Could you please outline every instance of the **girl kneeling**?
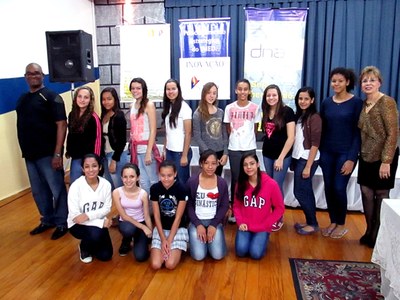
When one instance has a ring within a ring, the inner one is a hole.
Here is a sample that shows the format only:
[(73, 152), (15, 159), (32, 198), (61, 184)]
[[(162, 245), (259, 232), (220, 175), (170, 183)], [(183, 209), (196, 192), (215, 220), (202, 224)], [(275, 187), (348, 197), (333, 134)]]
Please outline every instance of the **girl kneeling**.
[(160, 164), (159, 171), (160, 181), (150, 187), (150, 198), (152, 201), (154, 218), (156, 226), (153, 231), (153, 236), (151, 248), (151, 255), (150, 259), (152, 268), (156, 270), (161, 268), (164, 263), (167, 269), (174, 269), (180, 261), (182, 251), (187, 251), (188, 233), (184, 214), (185, 212), (186, 202), (188, 199), (188, 194), (184, 185), (176, 178), (177, 174), (177, 170), (175, 164), (170, 161), (164, 161)]
[(122, 169), (121, 177), (122, 177), (123, 186), (118, 188), (113, 191), (113, 200), (120, 216), (119, 223), (119, 229), (123, 237), (119, 252), (120, 256), (126, 256), (130, 250), (132, 238), (134, 242), (133, 247), (133, 254), (137, 261), (141, 262), (147, 260), (149, 256), (148, 242), (152, 234), (152, 225), (149, 210), (148, 199), (148, 195), (146, 191), (139, 187), (140, 173), (139, 169), (137, 165), (128, 163)]
[(282, 194), (276, 181), (269, 177), (265, 172), (261, 172), (257, 155), (253, 153), (247, 153), (242, 156), (240, 164), (240, 170), (234, 200), (233, 209), (238, 227), (235, 243), (235, 247), (236, 255), (240, 257), (249, 256), (254, 259), (260, 259), (264, 256), (268, 243), (272, 225), (282, 217), (284, 212), (284, 204)]
[(201, 170), (200, 174), (193, 175), (188, 181), (187, 184), (189, 191), (188, 210), (188, 214), (190, 221), (189, 229), (190, 251), (192, 258), (199, 261), (204, 259), (209, 251), (212, 258), (218, 260), (222, 259), (226, 254), (226, 244), (223, 226), (223, 221), (229, 207), (229, 200), (228, 187), (226, 181), (215, 173), (218, 166), (218, 158), (217, 153), (212, 150), (206, 150), (200, 155), (199, 164)]
[(86, 154), (82, 160), (82, 168), (84, 175), (73, 182), (69, 190), (68, 197), (68, 208), (69, 212), (67, 221), (70, 232), (74, 237), (81, 240), (79, 247), (80, 256), (80, 260), (85, 263), (91, 263), (93, 256), (102, 261), (106, 261), (111, 259), (113, 253), (113, 249), (108, 229), (111, 225), (111, 220), (106, 217), (110, 211), (112, 203), (111, 196), (111, 184), (105, 179), (98, 175), (101, 168), (101, 161), (100, 157), (94, 154)]

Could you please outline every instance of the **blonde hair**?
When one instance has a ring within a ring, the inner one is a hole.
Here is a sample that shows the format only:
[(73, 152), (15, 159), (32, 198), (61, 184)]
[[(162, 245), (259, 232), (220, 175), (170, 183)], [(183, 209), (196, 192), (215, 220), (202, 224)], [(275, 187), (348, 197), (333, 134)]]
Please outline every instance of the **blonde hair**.
[(366, 66), (366, 68), (365, 66), (361, 72), (361, 73), (359, 78), (360, 84), (364, 77), (370, 74), (371, 74), (378, 78), (379, 81), (382, 85), (382, 76), (380, 71), (377, 67), (373, 66)]

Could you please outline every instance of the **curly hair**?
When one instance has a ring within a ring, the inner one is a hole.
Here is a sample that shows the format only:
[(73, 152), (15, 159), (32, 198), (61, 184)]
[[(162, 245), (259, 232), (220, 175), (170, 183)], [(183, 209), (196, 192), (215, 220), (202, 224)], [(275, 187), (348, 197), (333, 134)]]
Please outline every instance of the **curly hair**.
[[(91, 117), (94, 110), (95, 96), (93, 91), (90, 87), (86, 86), (83, 86), (76, 89), (73, 99), (69, 122), (71, 126), (71, 130), (74, 132), (83, 132), (84, 129)], [(80, 108), (77, 103), (77, 98), (81, 90), (85, 90), (88, 91), (90, 95), (90, 99), (89, 104), (86, 109), (82, 115), (80, 115)]]

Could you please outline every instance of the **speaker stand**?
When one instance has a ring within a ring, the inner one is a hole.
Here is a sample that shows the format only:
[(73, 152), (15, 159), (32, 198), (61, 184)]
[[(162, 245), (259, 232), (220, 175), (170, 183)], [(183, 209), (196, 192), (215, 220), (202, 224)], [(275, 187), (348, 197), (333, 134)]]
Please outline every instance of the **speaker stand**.
[(75, 88), (74, 82), (71, 82), (71, 91), (70, 89), (71, 93), (71, 99), (73, 100)]

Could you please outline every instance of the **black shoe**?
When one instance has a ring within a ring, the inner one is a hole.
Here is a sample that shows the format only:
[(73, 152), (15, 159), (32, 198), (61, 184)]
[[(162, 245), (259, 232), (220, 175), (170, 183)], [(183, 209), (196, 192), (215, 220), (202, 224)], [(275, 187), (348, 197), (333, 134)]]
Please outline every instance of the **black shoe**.
[(56, 227), (53, 225), (48, 225), (43, 223), (39, 223), (41, 224), (35, 228), (31, 231), (30, 230), (30, 235), (34, 235), (42, 233), (49, 229)]
[(88, 263), (92, 262), (93, 259), (89, 252), (86, 251), (81, 249), (80, 244), (78, 247), (80, 256), (80, 260), (84, 263)]
[(131, 238), (123, 238), (122, 241), (121, 245), (119, 249), (119, 255), (121, 256), (125, 256), (129, 253), (131, 246)]
[(359, 241), (361, 245), (369, 245), (371, 241), (369, 235), (365, 234), (360, 238), (360, 240)]
[(68, 228), (64, 226), (58, 226), (53, 233), (51, 237), (52, 240), (56, 240), (60, 238), (65, 235), (68, 231)]

